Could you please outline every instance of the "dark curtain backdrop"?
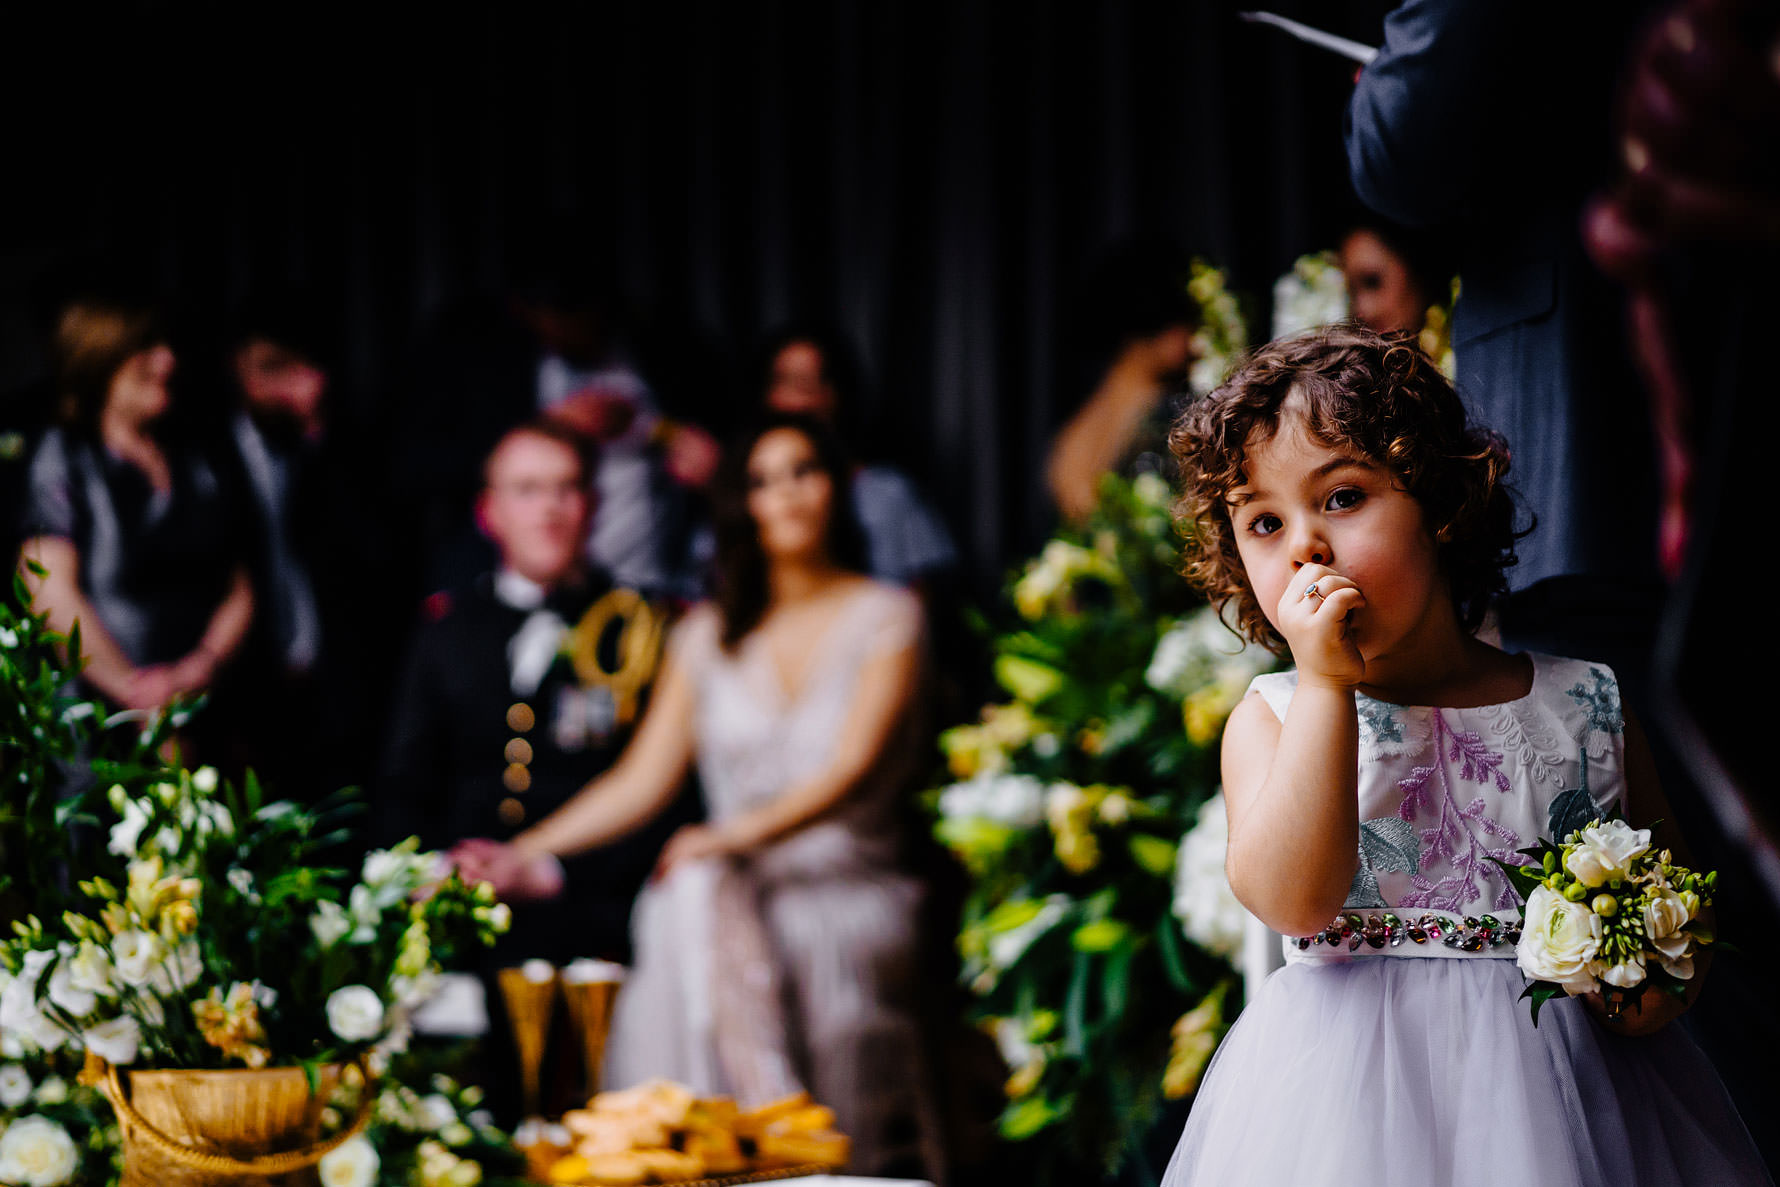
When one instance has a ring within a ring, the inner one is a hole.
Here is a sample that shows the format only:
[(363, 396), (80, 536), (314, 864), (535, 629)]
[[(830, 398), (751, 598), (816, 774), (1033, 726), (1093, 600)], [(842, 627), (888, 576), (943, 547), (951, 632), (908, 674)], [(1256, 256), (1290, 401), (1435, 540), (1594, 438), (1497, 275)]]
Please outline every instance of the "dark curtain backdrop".
[[(1237, 19), (1235, 6), (1205, 1), (999, 4), (976, 0), (691, 0), (672, 4), (629, 1), (552, 9), (212, 6), (136, 3), (16, 17), (4, 87), (10, 206), (0, 260), (0, 383), (27, 392), (45, 379), (37, 310), (71, 260), (97, 253), (134, 256), (201, 342), (249, 292), (297, 283), (319, 296), (339, 345), (343, 422), (360, 432), (398, 434), (425, 396), (405, 389), (416, 338), (443, 307), (505, 287), (517, 236), (554, 218), (573, 217), (608, 251), (619, 290), (664, 357), (685, 362), (672, 403), (718, 422), (742, 398), (735, 364), (766, 329), (795, 316), (829, 318), (858, 340), (878, 415), (949, 518), (981, 593), (1051, 524), (1038, 476), (1050, 433), (1093, 380), (1079, 325), (1081, 279), (1112, 242), (1157, 233), (1230, 269), (1236, 286), (1258, 298), (1297, 254), (1333, 244), (1347, 198), (1339, 124), (1353, 65)], [(1375, 43), (1385, 4), (1297, 5), (1303, 18)]]

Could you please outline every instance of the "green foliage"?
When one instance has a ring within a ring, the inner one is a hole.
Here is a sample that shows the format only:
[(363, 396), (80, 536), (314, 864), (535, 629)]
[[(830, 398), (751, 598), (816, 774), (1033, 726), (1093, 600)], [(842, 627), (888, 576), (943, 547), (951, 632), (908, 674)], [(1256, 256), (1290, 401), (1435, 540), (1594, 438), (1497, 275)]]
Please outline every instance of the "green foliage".
[(1110, 476), (1090, 521), (1060, 534), (1007, 587), (1012, 614), (993, 635), (996, 679), (1011, 699), (985, 708), (981, 723), (951, 729), (941, 740), (954, 781), (932, 792), (936, 834), (967, 866), (973, 878), (958, 937), (976, 1021), (995, 1036), (1010, 1070), (1002, 1137), (1038, 1147), (1041, 1173), (1060, 1183), (1114, 1174), (1133, 1159), (1160, 1110), (1174, 1024), (1214, 994), (1204, 1027), (1221, 1034), (1228, 960), (1186, 939), (1172, 913), (1177, 846), (1217, 787), (1217, 745), (1224, 718), (1261, 664), (1200, 645), (1218, 637), (1237, 647), (1176, 572), (1180, 546), (1166, 485), (1152, 474), (1130, 483)]

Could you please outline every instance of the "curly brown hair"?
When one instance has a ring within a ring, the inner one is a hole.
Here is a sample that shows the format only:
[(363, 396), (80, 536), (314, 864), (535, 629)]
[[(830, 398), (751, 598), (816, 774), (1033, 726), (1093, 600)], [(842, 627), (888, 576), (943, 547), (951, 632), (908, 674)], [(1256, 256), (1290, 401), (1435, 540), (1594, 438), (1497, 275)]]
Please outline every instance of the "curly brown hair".
[(1183, 487), (1179, 508), (1187, 527), (1183, 572), (1221, 609), (1233, 601), (1238, 626), (1249, 639), (1284, 657), (1287, 647), (1256, 600), (1240, 559), (1227, 498), (1244, 483), (1247, 448), (1274, 435), (1288, 399), (1298, 396), (1309, 435), (1325, 446), (1351, 449), (1388, 469), (1421, 506), (1437, 545), (1439, 560), (1462, 625), (1473, 632), (1480, 624), (1491, 600), (1506, 589), (1505, 569), (1515, 561), (1515, 506), (1504, 480), (1510, 466), (1507, 445), (1493, 431), (1470, 422), (1452, 384), (1410, 338), (1382, 336), (1356, 324), (1340, 324), (1278, 340), (1257, 349), (1210, 395), (1188, 407), (1170, 431), (1169, 445), (1179, 464)]

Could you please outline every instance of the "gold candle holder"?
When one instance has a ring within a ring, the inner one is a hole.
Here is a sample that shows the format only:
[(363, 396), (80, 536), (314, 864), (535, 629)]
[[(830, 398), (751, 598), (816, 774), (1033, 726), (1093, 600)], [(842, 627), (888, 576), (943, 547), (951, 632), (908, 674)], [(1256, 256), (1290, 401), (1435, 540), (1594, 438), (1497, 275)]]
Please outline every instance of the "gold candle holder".
[(533, 960), (520, 967), (499, 969), (498, 978), (520, 1064), (525, 1115), (530, 1117), (541, 1116), (541, 1072), (557, 991), (558, 977), (556, 969), (543, 960)]
[(563, 971), (562, 984), (570, 1020), (581, 1045), (586, 1071), (586, 1095), (589, 1100), (601, 1090), (603, 1060), (609, 1034), (615, 1001), (624, 973), (624, 967), (603, 961), (576, 961)]

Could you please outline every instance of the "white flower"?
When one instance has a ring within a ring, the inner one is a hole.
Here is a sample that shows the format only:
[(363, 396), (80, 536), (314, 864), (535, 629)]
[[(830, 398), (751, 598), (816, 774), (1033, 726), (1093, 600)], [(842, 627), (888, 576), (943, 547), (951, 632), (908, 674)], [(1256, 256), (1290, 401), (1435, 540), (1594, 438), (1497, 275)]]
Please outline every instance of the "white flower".
[(381, 1000), (375, 991), (364, 985), (350, 985), (337, 990), (328, 998), (325, 1009), (330, 1027), (337, 1036), (347, 1042), (363, 1042), (376, 1038), (383, 1028), (384, 1008)]
[(219, 781), (217, 769), (210, 766), (205, 766), (192, 773), (191, 782), (193, 789), (205, 795), (213, 794), (217, 789)]
[(109, 956), (105, 949), (89, 941), (83, 941), (75, 953), (65, 964), (69, 971), (70, 984), (77, 990), (104, 997), (113, 997), (116, 993)]
[(107, 848), (110, 853), (125, 858), (134, 858), (137, 854), (141, 834), (149, 819), (148, 811), (141, 802), (119, 797), (122, 819), (111, 828)]
[(226, 837), (234, 835), (234, 827), (232, 817), (224, 805), (213, 800), (205, 800), (198, 805), (198, 830), (200, 834), (214, 833)]
[(1143, 678), (1150, 688), (1183, 698), (1202, 686), (1220, 682), (1238, 684), (1244, 691), (1253, 677), (1273, 667), (1273, 657), (1260, 647), (1247, 646), (1215, 608), (1205, 606), (1181, 620), (1159, 639)]
[(361, 1135), (349, 1139), (321, 1158), (319, 1164), (319, 1176), (323, 1187), (371, 1187), (376, 1181), (380, 1166), (379, 1156), (368, 1139)]
[(973, 818), (984, 819), (1016, 829), (1035, 829), (1044, 819), (1045, 783), (1031, 776), (984, 774), (964, 782), (951, 784), (940, 793), (939, 813), (947, 819)]
[(106, 1021), (82, 1031), (81, 1039), (88, 1051), (115, 1065), (127, 1065), (136, 1061), (140, 1040), (140, 1030), (135, 1018), (124, 1015)]
[(67, 1037), (60, 1026), (40, 1010), (36, 996), (37, 987), (43, 971), (55, 958), (56, 953), (45, 948), (25, 952), (22, 969), (0, 992), (0, 1033), (13, 1033), (48, 1052), (60, 1047)]
[(1591, 968), (1599, 979), (1609, 985), (1620, 988), (1632, 988), (1643, 982), (1647, 973), (1642, 957), (1635, 957), (1621, 964), (1607, 965), (1595, 961)]
[(0, 1066), (0, 1107), (8, 1109), (16, 1109), (30, 1099), (34, 1086), (28, 1071), (19, 1064), (9, 1063)]
[(457, 1121), (457, 1113), (449, 1098), (442, 1094), (434, 1093), (421, 1098), (419, 1102), (419, 1116), (425, 1128), (430, 1131), (438, 1131)]
[(1233, 959), (1242, 948), (1247, 914), (1229, 887), (1225, 866), (1228, 841), (1228, 826), (1224, 798), (1221, 791), (1200, 807), (1194, 827), (1185, 835), (1177, 852), (1173, 909), (1186, 937), (1198, 946), (1218, 956)]
[(0, 628), (0, 646), (9, 649), (16, 646), (18, 642), (18, 638), (17, 633), (8, 628)]
[(1005, 1064), (1010, 1069), (1017, 1070), (1026, 1066), (1040, 1055), (1040, 1049), (1029, 1040), (1027, 1026), (1021, 1019), (1002, 1017), (996, 1019), (993, 1026), (993, 1038)]
[(38, 1086), (34, 1095), (36, 1103), (46, 1106), (52, 1106), (65, 1103), (69, 1095), (68, 1083), (59, 1076), (52, 1075), (45, 1078)]
[(1634, 830), (1621, 819), (1584, 827), (1578, 840), (1565, 855), (1564, 865), (1571, 875), (1591, 889), (1611, 882), (1625, 880), (1633, 862), (1650, 849), (1650, 833), (1648, 829)]
[(1692, 937), (1683, 930), (1690, 918), (1689, 909), (1684, 899), (1674, 891), (1665, 889), (1656, 892), (1644, 910), (1645, 939), (1655, 951), (1665, 971), (1683, 981), (1693, 976)]
[(120, 933), (111, 940), (112, 957), (120, 980), (129, 986), (140, 987), (148, 983), (155, 969), (166, 955), (166, 947), (155, 934), (138, 929), (130, 929)]
[(497, 933), (504, 933), (510, 930), (512, 917), (509, 905), (504, 902), (496, 902), (488, 911), (487, 921), (490, 928)]
[(365, 944), (375, 940), (378, 925), (381, 921), (383, 908), (377, 899), (374, 891), (367, 885), (362, 883), (351, 888), (347, 909), (353, 925), (349, 940), (353, 944)]
[(149, 986), (162, 995), (173, 995), (181, 993), (199, 980), (203, 973), (202, 953), (194, 940), (185, 940), (171, 954), (153, 967), (149, 977)]
[(1338, 322), (1349, 316), (1348, 296), (1344, 277), (1332, 252), (1300, 256), (1291, 270), (1275, 282), (1272, 334), (1275, 339)]
[(20, 1187), (57, 1187), (71, 1181), (78, 1169), (79, 1161), (77, 1147), (64, 1128), (44, 1116), (30, 1115), (13, 1122), (0, 1137), (0, 1182)]
[(1519, 967), (1530, 978), (1558, 983), (1571, 995), (1587, 993), (1596, 987), (1589, 967), (1599, 949), (1602, 933), (1601, 921), (1587, 906), (1569, 900), (1541, 884), (1530, 893), (1525, 906), (1522, 937), (1518, 944), (1517, 957)]
[(231, 887), (245, 899), (251, 902), (256, 902), (260, 899), (254, 888), (254, 879), (251, 871), (238, 867), (232, 867), (227, 872), (227, 879)]
[(325, 900), (318, 902), (316, 911), (309, 921), (310, 930), (323, 950), (333, 947), (352, 930), (352, 923), (345, 910), (336, 902)]

